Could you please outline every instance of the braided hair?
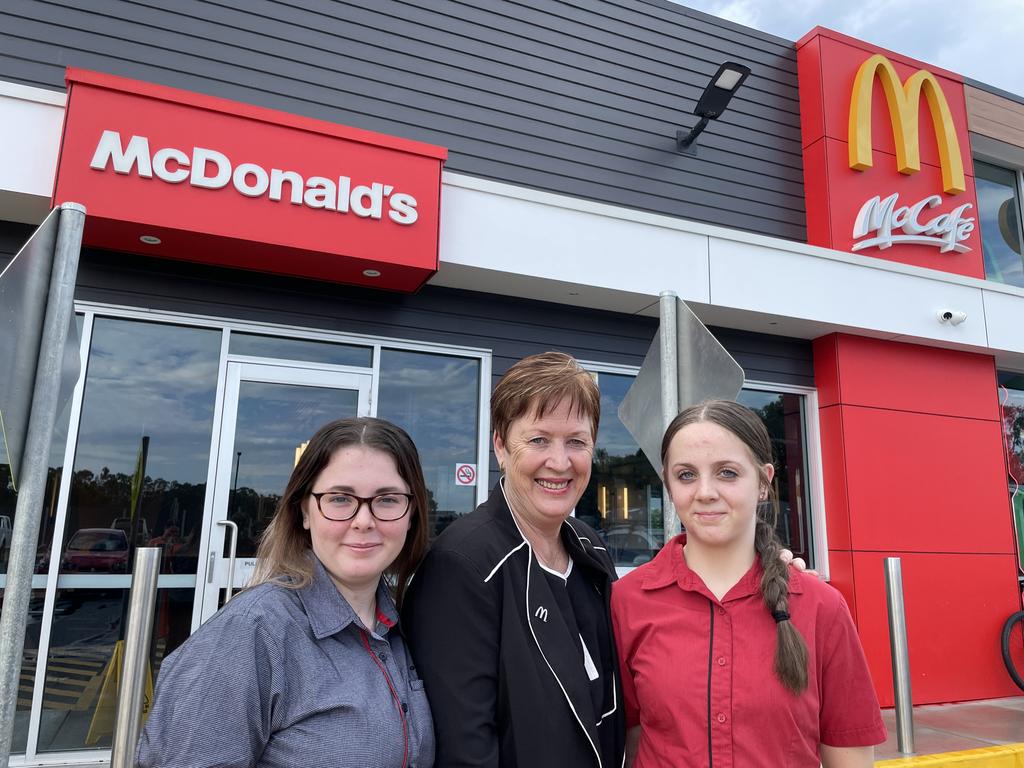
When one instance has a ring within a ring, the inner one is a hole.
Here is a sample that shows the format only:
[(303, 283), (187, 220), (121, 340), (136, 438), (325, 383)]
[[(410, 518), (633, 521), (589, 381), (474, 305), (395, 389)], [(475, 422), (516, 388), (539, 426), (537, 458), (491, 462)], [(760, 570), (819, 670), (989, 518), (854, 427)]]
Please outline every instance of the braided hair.
[[(781, 545), (775, 533), (778, 508), (776, 493), (762, 467), (773, 462), (770, 437), (761, 419), (747, 407), (728, 400), (710, 400), (690, 407), (682, 411), (669, 425), (663, 439), (661, 452), (662, 464), (666, 466), (669, 447), (676, 434), (685, 427), (698, 422), (710, 422), (725, 429), (737, 437), (747, 447), (758, 469), (762, 491), (757, 510), (754, 547), (763, 567), (760, 590), (765, 607), (776, 621), (776, 644), (773, 670), (781, 683), (794, 694), (802, 693), (808, 685), (807, 663), (808, 653), (805, 641), (789, 617), (788, 604), (789, 567), (780, 557)], [(668, 488), (667, 470), (664, 482)]]

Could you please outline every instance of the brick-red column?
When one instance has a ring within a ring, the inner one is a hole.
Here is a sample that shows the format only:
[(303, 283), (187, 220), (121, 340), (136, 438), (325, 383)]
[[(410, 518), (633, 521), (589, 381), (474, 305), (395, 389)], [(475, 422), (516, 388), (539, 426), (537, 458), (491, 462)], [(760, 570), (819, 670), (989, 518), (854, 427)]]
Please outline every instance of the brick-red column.
[(994, 359), (989, 356), (833, 333), (814, 341), (815, 374), (818, 391), (827, 525), (832, 583), (844, 593), (856, 620), (882, 706), (893, 705), (883, 563), (886, 556), (901, 556), (914, 702), (919, 704), (1020, 695), (1002, 666), (998, 638), (1003, 619), (1019, 607), (1013, 532), (1009, 505)]

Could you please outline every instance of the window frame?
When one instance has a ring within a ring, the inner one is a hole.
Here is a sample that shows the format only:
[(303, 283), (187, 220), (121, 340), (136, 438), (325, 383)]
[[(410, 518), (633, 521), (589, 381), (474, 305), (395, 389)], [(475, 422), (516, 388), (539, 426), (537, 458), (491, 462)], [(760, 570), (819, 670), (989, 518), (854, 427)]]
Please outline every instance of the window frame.
[[(1024, 246), (1024, 149), (980, 134), (970, 133), (972, 162), (979, 161), (1009, 171), (1014, 175), (1017, 204), (1017, 225)], [(986, 275), (985, 280), (996, 285), (1001, 285), (1019, 289), (1023, 287), (991, 279)], [(983, 238), (981, 227), (980, 203), (977, 213), (979, 237)], [(1024, 252), (1020, 257), (1024, 263)]]

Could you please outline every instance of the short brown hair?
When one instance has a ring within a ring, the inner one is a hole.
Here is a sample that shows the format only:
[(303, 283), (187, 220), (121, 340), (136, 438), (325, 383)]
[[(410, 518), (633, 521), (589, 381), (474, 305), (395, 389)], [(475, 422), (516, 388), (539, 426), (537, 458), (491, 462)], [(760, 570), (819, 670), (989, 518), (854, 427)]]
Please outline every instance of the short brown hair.
[(530, 414), (542, 417), (561, 402), (567, 401), (572, 412), (590, 420), (592, 437), (596, 439), (600, 418), (600, 393), (592, 374), (584, 369), (572, 356), (562, 352), (550, 351), (523, 358), (508, 369), (493, 391), (491, 399), (491, 422), (494, 433), (503, 441), (507, 441), (509, 426), (518, 418)]
[(301, 588), (311, 581), (313, 570), (311, 534), (303, 525), (302, 501), (313, 491), (313, 483), (337, 451), (345, 447), (359, 445), (385, 453), (393, 458), (399, 475), (408, 486), (413, 497), (410, 512), (410, 527), (402, 550), (386, 572), (392, 581), (396, 603), (400, 605), (409, 580), (425, 553), (428, 541), (428, 496), (416, 447), (406, 432), (396, 425), (381, 419), (363, 417), (338, 420), (324, 425), (310, 440), (294, 469), (272, 519), (262, 535), (257, 554), (257, 568), (250, 586), (269, 581), (293, 588)]

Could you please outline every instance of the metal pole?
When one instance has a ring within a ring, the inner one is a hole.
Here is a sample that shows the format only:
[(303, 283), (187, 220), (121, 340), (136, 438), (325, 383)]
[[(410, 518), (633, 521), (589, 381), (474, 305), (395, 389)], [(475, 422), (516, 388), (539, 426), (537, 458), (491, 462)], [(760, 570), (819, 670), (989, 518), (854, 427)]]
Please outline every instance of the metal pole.
[(50, 445), (56, 421), (65, 346), (72, 313), (81, 242), (85, 219), (85, 207), (75, 203), (64, 203), (61, 208), (59, 225), (24, 451), (21, 463), (22, 473), (17, 499), (0, 624), (0, 764), (5, 768), (9, 762), (28, 610), (38, 537), (44, 500)]
[(132, 768), (139, 735), (148, 669), (160, 563), (162, 550), (158, 547), (141, 547), (136, 549), (125, 634), (122, 672), (120, 679), (112, 747), (111, 768)]
[(898, 748), (901, 754), (913, 754), (915, 750), (908, 642), (904, 607), (901, 564), (901, 559), (897, 557), (886, 557), (885, 565), (886, 590), (894, 690)]
[[(679, 414), (677, 329), (677, 295), (671, 291), (662, 291), (660, 295), (661, 389), (663, 429)], [(666, 489), (663, 493), (663, 527), (664, 539), (666, 543), (673, 537), (679, 534), (681, 527)]]

